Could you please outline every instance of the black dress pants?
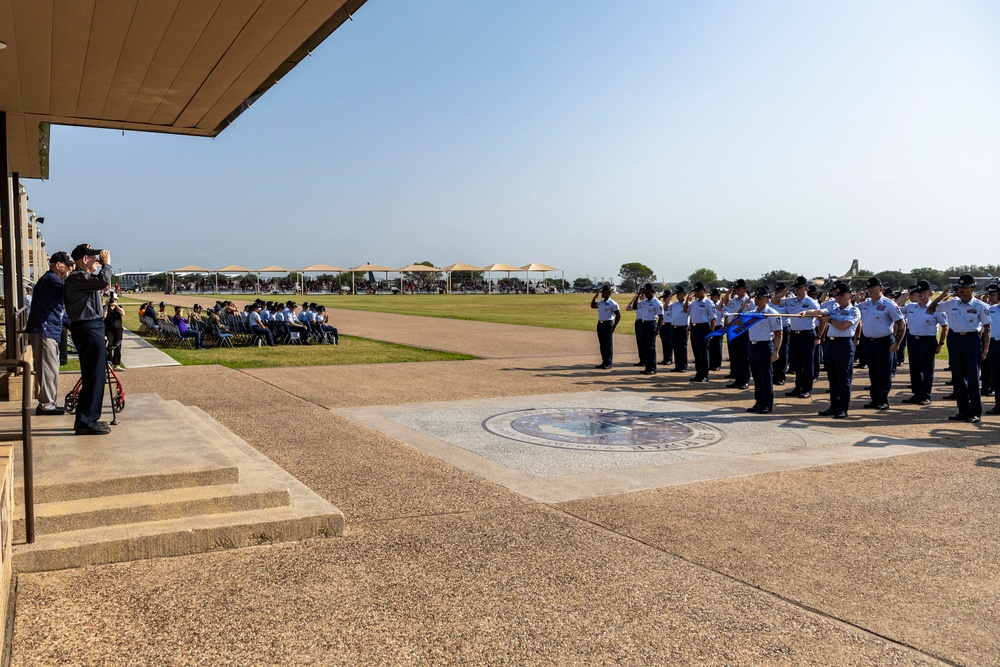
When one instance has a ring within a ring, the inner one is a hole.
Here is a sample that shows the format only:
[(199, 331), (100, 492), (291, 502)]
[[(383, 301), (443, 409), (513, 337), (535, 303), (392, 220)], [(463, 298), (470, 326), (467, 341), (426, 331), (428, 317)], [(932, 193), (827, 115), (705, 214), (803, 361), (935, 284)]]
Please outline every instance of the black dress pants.
[(680, 326), (674, 325), (671, 332), (673, 348), (674, 368), (678, 371), (683, 371), (687, 369), (688, 365), (688, 328), (685, 326)]
[(661, 325), (659, 335), (662, 351), (662, 363), (665, 365), (671, 364), (673, 359), (672, 327), (668, 322)]
[[(717, 370), (721, 369), (722, 361), (722, 335), (714, 336), (708, 340), (709, 366), (709, 370)], [(722, 330), (722, 324), (717, 324), (714, 331)]]
[(778, 359), (773, 364), (773, 382), (777, 383), (786, 381), (788, 365), (790, 338), (790, 329), (784, 326), (781, 345), (778, 351)]
[(645, 365), (644, 349), (642, 344), (640, 330), (641, 320), (636, 319), (634, 323), (634, 331), (639, 358), (639, 362), (644, 365)]
[(915, 336), (907, 333), (907, 344), (910, 359), (909, 375), (914, 398), (919, 400), (930, 399), (933, 385), (935, 356), (937, 340), (935, 336)]
[(996, 407), (1000, 409), (1000, 339), (994, 338), (991, 339), (986, 362), (990, 368), (991, 372), (991, 389), (994, 393)]
[(959, 413), (971, 416), (982, 416), (981, 392), (980, 379), (980, 357), (982, 350), (982, 343), (979, 332), (962, 333), (951, 331), (948, 335), (947, 341), (954, 391), (958, 404)]
[(806, 330), (804, 331), (790, 331), (789, 336), (789, 358), (794, 361), (795, 383), (795, 389), (802, 393), (812, 392), (815, 375), (816, 356), (819, 348), (815, 345), (816, 335), (815, 330)]
[(742, 335), (731, 338), (728, 345), (730, 360), (730, 368), (735, 383), (739, 385), (748, 385), (750, 380), (749, 357), (749, 339), (747, 335)]
[(754, 387), (755, 408), (773, 408), (774, 399), (773, 380), (773, 364), (770, 359), (774, 351), (773, 341), (764, 341), (762, 342), (751, 342), (749, 347), (750, 355), (750, 366)]
[(611, 366), (613, 359), (613, 321), (605, 321), (597, 323), (597, 332), (602, 360), (602, 365)]
[(101, 416), (107, 364), (105, 341), (105, 327), (102, 319), (73, 322), (70, 326), (70, 331), (79, 356), (82, 383), (78, 399), (74, 429), (95, 428)]
[(891, 335), (878, 338), (863, 337), (862, 343), (871, 381), (870, 398), (872, 403), (879, 405), (888, 403), (888, 396), (891, 389), (892, 377), (894, 371), (895, 355), (889, 350), (894, 341)]
[(644, 364), (645, 370), (655, 372), (657, 368), (656, 343), (656, 320), (639, 321), (639, 343)]
[(851, 399), (851, 392), (855, 355), (855, 346), (852, 337), (828, 338), (825, 358), (831, 397), (831, 409), (848, 413)]
[(711, 332), (711, 326), (709, 322), (693, 324), (691, 328), (691, 344), (695, 365), (695, 377), (703, 379), (708, 378), (709, 366), (708, 342), (705, 337)]

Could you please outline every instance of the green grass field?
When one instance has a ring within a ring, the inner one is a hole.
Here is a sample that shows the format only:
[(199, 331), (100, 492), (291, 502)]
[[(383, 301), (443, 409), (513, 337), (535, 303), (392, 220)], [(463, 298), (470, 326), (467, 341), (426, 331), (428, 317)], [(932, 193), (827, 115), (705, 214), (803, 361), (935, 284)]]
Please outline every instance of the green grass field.
[[(182, 347), (165, 346), (154, 338), (138, 333), (146, 340), (163, 351), (183, 365), (200, 365), (217, 364), (231, 368), (257, 368), (287, 366), (311, 366), (410, 362), (475, 359), (473, 356), (425, 349), (349, 336), (340, 336), (340, 345), (284, 345), (273, 347), (262, 346), (225, 348), (213, 347), (207, 350), (196, 350), (186, 344)], [(124, 298), (122, 304), (125, 311), (124, 326), (130, 330), (139, 333), (139, 320), (136, 310), (140, 301)]]
[[(355, 295), (336, 296), (330, 295), (311, 295), (296, 298), (297, 303), (303, 300), (320, 303), (331, 309), (331, 321), (336, 320), (336, 309), (385, 312), (398, 314), (423, 316), (575, 330), (594, 330), (596, 325), (596, 310), (590, 308), (591, 294), (532, 294), (454, 295), (381, 295), (377, 296)], [(633, 295), (615, 295), (614, 298), (623, 311)], [(632, 335), (630, 315), (623, 312), (623, 323), (629, 324), (628, 331), (622, 329), (617, 333)]]

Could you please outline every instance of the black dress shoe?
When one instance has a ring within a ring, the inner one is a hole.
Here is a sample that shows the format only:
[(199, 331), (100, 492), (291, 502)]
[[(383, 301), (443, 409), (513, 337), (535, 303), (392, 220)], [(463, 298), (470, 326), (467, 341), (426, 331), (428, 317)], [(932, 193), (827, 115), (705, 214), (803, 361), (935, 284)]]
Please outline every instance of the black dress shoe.
[(721, 370), (721, 367), (714, 367), (709, 369), (712, 372), (717, 372)]
[(736, 376), (732, 373), (730, 373), (723, 376), (723, 379), (731, 379), (735, 377)]
[(862, 407), (865, 409), (874, 409), (877, 404), (873, 402), (867, 402), (869, 403), (865, 403)]
[(931, 400), (927, 398), (925, 398), (920, 400), (917, 404), (921, 406), (926, 406), (931, 404)]
[(798, 397), (804, 399), (812, 398), (811, 397), (811, 393), (809, 392), (804, 392), (800, 394), (799, 393)]
[(801, 395), (802, 391), (798, 389), (794, 389), (784, 393), (785, 396), (790, 397), (797, 397)]
[(643, 366), (645, 365), (644, 362), (640, 362), (642, 361), (635, 363), (632, 365), (635, 367)]
[(995, 392), (991, 390), (992, 391), (985, 391), (980, 394), (984, 397), (995, 397)]
[(837, 413), (833, 415), (834, 420), (835, 419), (844, 419), (848, 417), (847, 413), (843, 411), (838, 411)]
[(733, 382), (725, 385), (727, 389), (728, 388), (740, 388), (743, 386), (737, 382)]
[(701, 382), (706, 380), (706, 378), (703, 378), (696, 376), (695, 377), (689, 378), (689, 382)]
[(603, 364), (595, 366), (596, 369), (607, 369), (611, 368), (611, 364)]
[(986, 411), (985, 415), (986, 414), (991, 415), (1000, 415), (1000, 406), (998, 406)]
[(782, 386), (787, 382), (784, 380), (777, 380), (779, 381), (775, 381), (772, 383), (776, 386)]
[(673, 362), (666, 360), (662, 360), (658, 362), (661, 365), (666, 366)]
[(956, 397), (954, 392), (943, 397), (943, 400), (956, 400)]
[(48, 409), (40, 407), (36, 407), (35, 414), (38, 415), (65, 415), (66, 412), (64, 408), (60, 407), (57, 407), (53, 409)]
[(772, 412), (772, 408), (770, 407), (763, 407), (757, 410), (758, 415), (759, 414), (768, 414)]
[(912, 396), (912, 397), (905, 399), (902, 400), (901, 403), (908, 404), (919, 404), (922, 399), (916, 396)]
[(818, 412), (819, 417), (820, 416), (830, 416), (834, 415), (838, 413), (838, 411), (832, 408), (828, 408), (828, 409)]
[(761, 408), (755, 405), (750, 407), (746, 409), (746, 412), (751, 413), (758, 413), (761, 409)]
[(959, 413), (948, 417), (948, 420), (953, 421), (965, 421), (972, 416), (967, 413)]
[(93, 427), (83, 427), (75, 429), (75, 435), (103, 435), (111, 433), (111, 428), (107, 423), (99, 422)]
[(640, 372), (640, 374), (645, 375), (655, 375), (657, 371), (653, 370), (644, 370)]
[(978, 416), (974, 415), (972, 416), (971, 416), (967, 419), (968, 423), (973, 423), (973, 424), (981, 422), (981, 418)]
[(886, 403), (881, 403), (874, 406), (875, 411), (876, 410), (885, 410), (889, 409), (890, 406)]

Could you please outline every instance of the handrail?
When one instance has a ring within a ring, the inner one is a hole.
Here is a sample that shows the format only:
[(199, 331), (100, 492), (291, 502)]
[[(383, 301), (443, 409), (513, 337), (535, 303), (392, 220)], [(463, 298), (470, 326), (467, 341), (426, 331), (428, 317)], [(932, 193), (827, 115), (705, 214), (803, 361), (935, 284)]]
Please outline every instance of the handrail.
[(0, 367), (11, 368), (16, 367), (22, 369), (22, 412), (21, 419), (23, 435), (22, 443), (24, 488), (26, 540), (30, 545), (35, 539), (33, 479), (33, 455), (31, 425), (31, 365), (27, 360), (9, 359), (0, 359)]

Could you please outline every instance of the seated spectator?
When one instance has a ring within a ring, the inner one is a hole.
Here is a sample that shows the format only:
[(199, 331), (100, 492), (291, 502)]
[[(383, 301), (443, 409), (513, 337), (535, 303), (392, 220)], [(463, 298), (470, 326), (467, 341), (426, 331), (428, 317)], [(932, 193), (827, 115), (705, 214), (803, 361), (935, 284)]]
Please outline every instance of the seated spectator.
[(275, 341), (270, 331), (263, 326), (259, 312), (259, 305), (255, 303), (248, 306), (248, 325), (251, 331), (256, 335), (260, 336), (266, 340), (268, 346), (275, 346)]
[(317, 308), (316, 320), (319, 324), (323, 332), (333, 336), (334, 345), (339, 345), (339, 333), (337, 328), (328, 325), (329, 320), (329, 316), (324, 305), (319, 305)]
[(201, 332), (189, 328), (187, 320), (183, 316), (183, 309), (179, 306), (174, 306), (175, 314), (171, 320), (178, 330), (178, 332), (182, 338), (195, 338), (196, 342), (196, 349), (208, 349), (207, 345), (203, 345)]
[(199, 304), (194, 304), (191, 314), (191, 321), (192, 325), (196, 320), (200, 324), (204, 324), (205, 321), (204, 316), (204, 311), (203, 307)]
[(222, 309), (218, 304), (213, 310), (208, 313), (207, 321), (209, 326), (213, 326), (218, 328), (221, 333), (230, 333), (229, 329), (222, 323), (220, 316)]

